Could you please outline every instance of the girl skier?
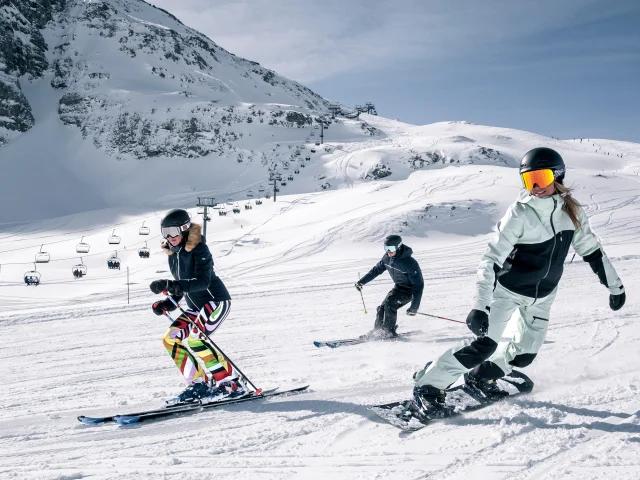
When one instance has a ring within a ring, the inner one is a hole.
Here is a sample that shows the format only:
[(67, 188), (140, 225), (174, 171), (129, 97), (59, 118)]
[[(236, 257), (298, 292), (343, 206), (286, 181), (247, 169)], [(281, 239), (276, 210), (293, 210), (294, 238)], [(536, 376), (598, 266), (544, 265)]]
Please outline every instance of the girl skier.
[[(155, 280), (149, 286), (155, 295), (166, 291), (177, 303), (185, 296), (188, 309), (173, 321), (163, 339), (164, 346), (189, 384), (184, 392), (167, 403), (193, 402), (199, 399), (213, 399), (224, 396), (235, 397), (246, 394), (246, 387), (233, 368), (220, 353), (207, 342), (205, 336), (210, 337), (222, 323), (230, 311), (231, 298), (221, 279), (215, 275), (212, 256), (201, 233), (201, 226), (190, 222), (189, 214), (183, 209), (173, 209), (162, 219), (161, 230), (164, 240), (160, 247), (167, 253), (170, 270), (175, 280)], [(167, 298), (152, 305), (153, 312), (158, 316), (177, 308), (171, 300)], [(200, 358), (195, 358), (192, 352)]]
[[(609, 305), (613, 311), (619, 310), (625, 303), (625, 291), (621, 281), (603, 250), (598, 238), (592, 231), (586, 214), (564, 185), (565, 165), (561, 155), (549, 148), (536, 148), (524, 154), (520, 166), (520, 173), (524, 189), (499, 223), (480, 262), (475, 303), (467, 318), (467, 325), (477, 337), (449, 350), (434, 362), (415, 374), (414, 407), (435, 414), (444, 407), (446, 389), (464, 373), (466, 383), (489, 399), (506, 394), (496, 386), (495, 380), (511, 372), (514, 367), (525, 367), (532, 363), (543, 343), (549, 322), (549, 315), (563, 271), (563, 264), (570, 246), (588, 263), (603, 285), (610, 290)], [(512, 338), (499, 344), (506, 326), (516, 310), (516, 331)]]

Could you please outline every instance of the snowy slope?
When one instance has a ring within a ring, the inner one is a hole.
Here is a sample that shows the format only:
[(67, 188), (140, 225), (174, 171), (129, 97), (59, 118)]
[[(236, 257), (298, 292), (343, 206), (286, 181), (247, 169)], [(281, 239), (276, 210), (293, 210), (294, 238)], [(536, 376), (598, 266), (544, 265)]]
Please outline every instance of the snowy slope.
[[(131, 428), (81, 426), (76, 415), (124, 412), (155, 405), (182, 389), (182, 379), (160, 343), (167, 321), (150, 313), (149, 281), (167, 276), (166, 256), (158, 249), (159, 219), (167, 207), (191, 204), (200, 190), (163, 197), (164, 207), (153, 211), (133, 206), (99, 210), (5, 227), (0, 231), (0, 282), (5, 310), (0, 316), (0, 332), (8, 341), (0, 356), (4, 366), (0, 409), (0, 478), (40, 479), (87, 478), (101, 479), (178, 477), (187, 479), (232, 478), (439, 479), (629, 479), (640, 478), (640, 356), (637, 346), (640, 336), (637, 293), (640, 289), (640, 145), (610, 141), (561, 141), (515, 130), (454, 122), (415, 127), (378, 117), (365, 120), (383, 134), (358, 139), (359, 124), (332, 125), (326, 134), (342, 129), (344, 141), (329, 139), (330, 152), (317, 152), (286, 195), (235, 215), (213, 216), (207, 237), (218, 271), (234, 297), (232, 312), (215, 339), (261, 387), (312, 384), (308, 394), (181, 417)], [(316, 350), (311, 341), (358, 335), (372, 326), (374, 309), (392, 285), (385, 275), (364, 288), (368, 316), (352, 284), (382, 256), (381, 241), (388, 233), (400, 233), (422, 266), (426, 284), (421, 311), (463, 320), (471, 305), (477, 265), (492, 227), (521, 188), (514, 161), (531, 147), (543, 145), (558, 148), (568, 163), (567, 183), (574, 186), (628, 291), (628, 303), (619, 313), (609, 310), (607, 293), (585, 262), (568, 259), (545, 346), (527, 372), (537, 384), (532, 394), (405, 435), (369, 414), (365, 405), (402, 399), (411, 393), (411, 373), (470, 334), (463, 325), (399, 314), (400, 330), (421, 329), (424, 333), (406, 342), (362, 345), (335, 350)], [(39, 267), (43, 284), (25, 288), (21, 278), (42, 243), (53, 261)], [(88, 266), (88, 277), (74, 281), (70, 268), (80, 260), (74, 249), (82, 236), (92, 249), (81, 261)], [(114, 231), (123, 241), (116, 247), (124, 270), (108, 271), (105, 263), (115, 250), (106, 240)], [(146, 240), (153, 253), (147, 261), (136, 256)], [(137, 234), (143, 221), (152, 228), (148, 238)], [(365, 180), (372, 171), (392, 173), (381, 179)], [(130, 274), (131, 301), (127, 304), (126, 266)], [(320, 182), (331, 182), (330, 190), (321, 190)]]

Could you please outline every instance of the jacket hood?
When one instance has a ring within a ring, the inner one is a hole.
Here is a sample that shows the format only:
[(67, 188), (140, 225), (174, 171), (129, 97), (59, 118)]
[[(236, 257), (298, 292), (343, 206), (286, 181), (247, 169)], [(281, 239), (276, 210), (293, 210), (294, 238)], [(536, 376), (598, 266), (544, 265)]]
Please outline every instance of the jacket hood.
[(411, 248), (408, 246), (403, 244), (397, 256), (397, 258), (407, 258), (411, 257), (413, 252)]
[[(191, 252), (196, 246), (202, 242), (202, 227), (198, 224), (192, 223), (187, 233), (187, 239), (184, 248), (187, 252)], [(174, 252), (171, 249), (171, 247), (165, 239), (161, 244), (161, 249), (169, 255), (173, 255)]]

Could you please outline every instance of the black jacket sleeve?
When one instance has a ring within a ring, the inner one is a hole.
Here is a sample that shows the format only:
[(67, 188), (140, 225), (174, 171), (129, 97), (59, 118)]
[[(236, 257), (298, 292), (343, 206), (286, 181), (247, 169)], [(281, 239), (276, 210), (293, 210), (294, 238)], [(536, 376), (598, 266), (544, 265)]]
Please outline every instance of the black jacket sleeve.
[(414, 258), (410, 258), (407, 264), (407, 275), (411, 283), (412, 291), (412, 295), (411, 308), (415, 310), (419, 308), (424, 287), (424, 282), (419, 264), (417, 262)]
[(206, 244), (201, 243), (191, 252), (194, 259), (194, 269), (193, 278), (189, 279), (184, 279), (178, 280), (182, 289), (186, 293), (201, 291), (207, 289), (211, 281), (213, 273), (213, 258)]
[(381, 274), (386, 270), (384, 262), (384, 257), (366, 274), (357, 282), (363, 285), (371, 281)]

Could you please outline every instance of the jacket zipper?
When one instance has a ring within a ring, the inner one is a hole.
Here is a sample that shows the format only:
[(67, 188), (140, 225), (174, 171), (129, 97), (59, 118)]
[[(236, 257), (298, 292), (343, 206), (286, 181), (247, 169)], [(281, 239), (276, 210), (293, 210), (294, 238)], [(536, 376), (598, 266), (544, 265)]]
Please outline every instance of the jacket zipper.
[(535, 296), (534, 301), (532, 305), (537, 301), (538, 295), (538, 291), (540, 283), (547, 277), (550, 272), (553, 260), (553, 256), (556, 246), (556, 233), (553, 221), (553, 215), (557, 207), (557, 199), (552, 197), (554, 202), (554, 207), (550, 216), (550, 222), (553, 233), (554, 240), (552, 250), (550, 255), (549, 264), (547, 271), (543, 278), (539, 280), (536, 286)]
[[(180, 253), (182, 249), (182, 246), (179, 251), (177, 253), (178, 268), (177, 270), (178, 280), (180, 280)], [(186, 297), (190, 300), (191, 300), (188, 294), (188, 293), (185, 292)]]

